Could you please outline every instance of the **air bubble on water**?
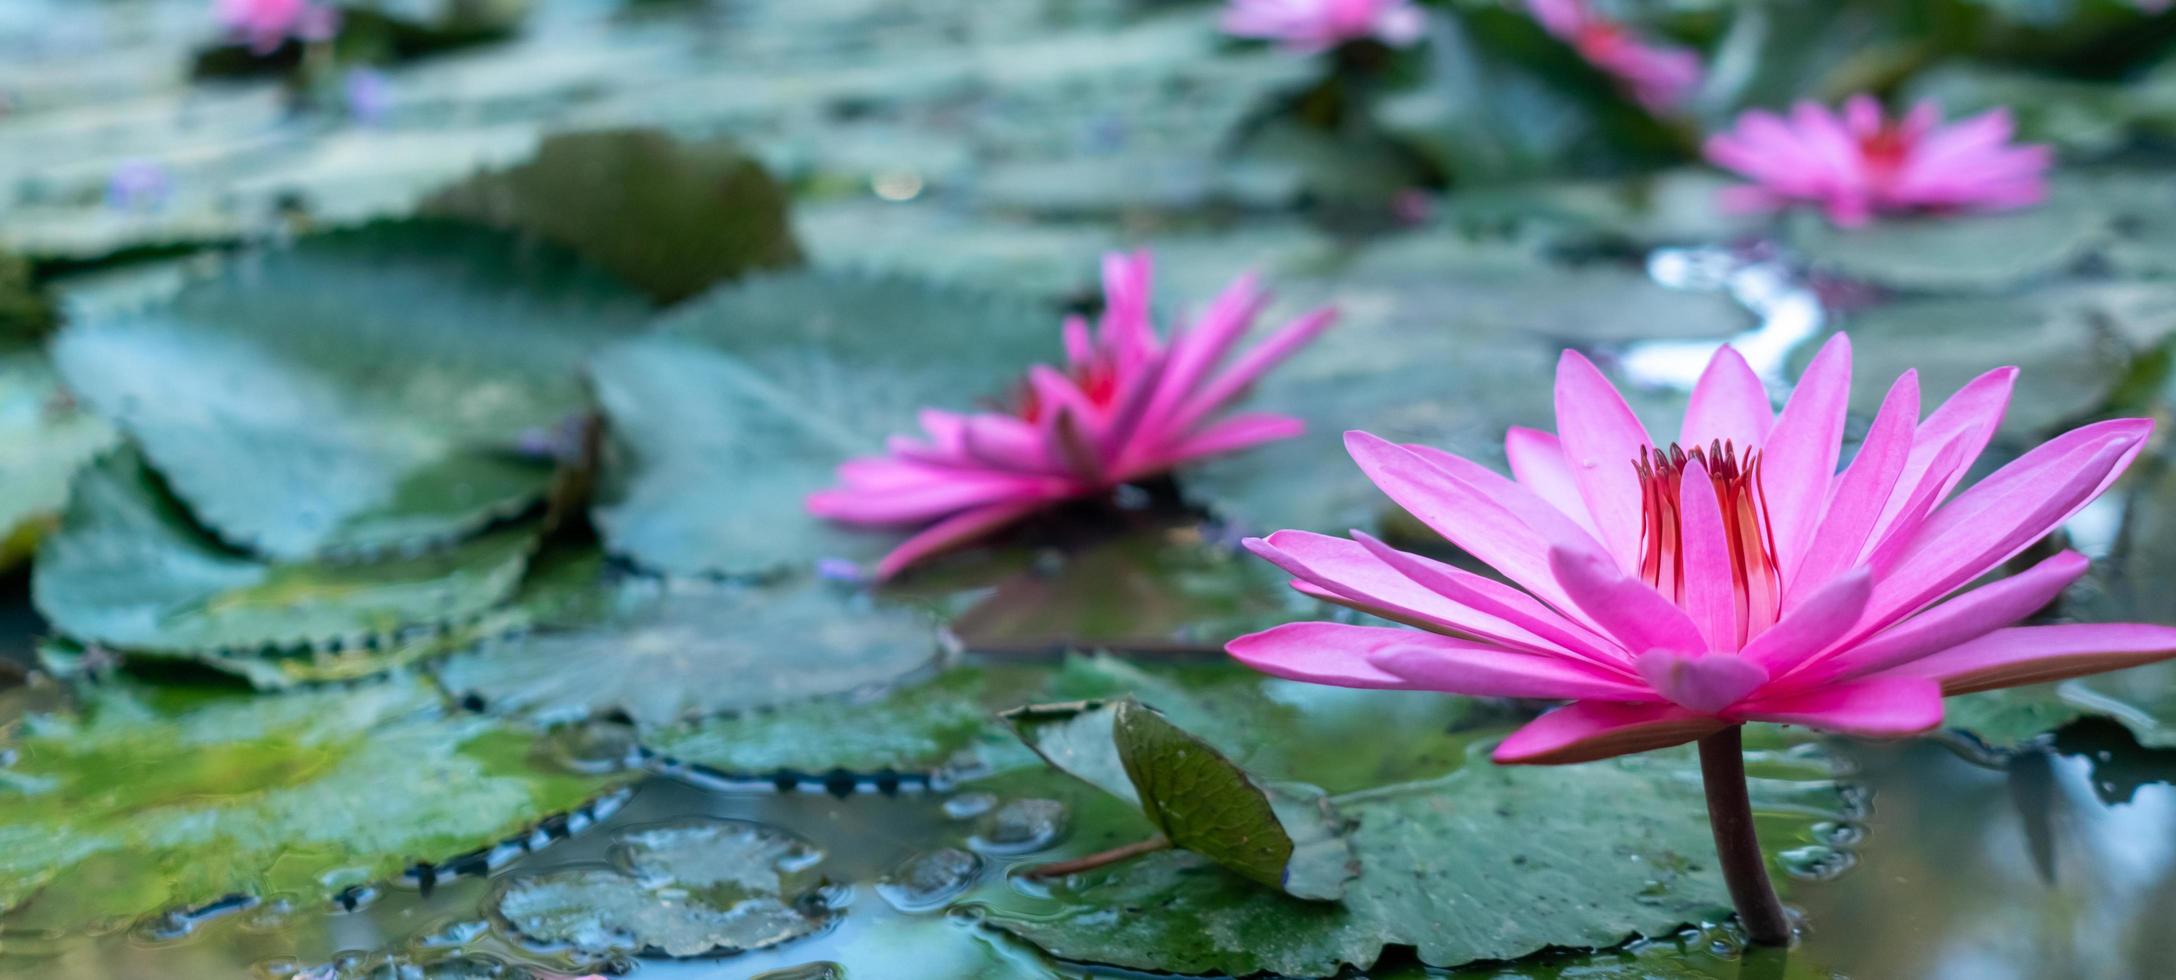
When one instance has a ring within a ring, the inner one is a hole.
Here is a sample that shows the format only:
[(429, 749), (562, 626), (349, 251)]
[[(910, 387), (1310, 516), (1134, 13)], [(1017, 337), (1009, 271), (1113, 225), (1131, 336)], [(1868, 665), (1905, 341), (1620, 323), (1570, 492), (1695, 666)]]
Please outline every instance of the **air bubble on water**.
[(913, 856), (885, 875), (875, 886), (875, 891), (891, 905), (903, 912), (923, 912), (935, 909), (971, 888), (980, 876), (985, 863), (979, 855), (957, 848), (944, 848)]
[(1008, 801), (984, 816), (971, 843), (976, 849), (995, 854), (1019, 854), (1042, 850), (1058, 842), (1066, 831), (1069, 814), (1064, 804), (1055, 800), (1032, 798)]
[(958, 794), (944, 801), (942, 808), (944, 814), (950, 819), (959, 820), (971, 819), (987, 813), (998, 805), (999, 799), (995, 794), (986, 792), (970, 792)]

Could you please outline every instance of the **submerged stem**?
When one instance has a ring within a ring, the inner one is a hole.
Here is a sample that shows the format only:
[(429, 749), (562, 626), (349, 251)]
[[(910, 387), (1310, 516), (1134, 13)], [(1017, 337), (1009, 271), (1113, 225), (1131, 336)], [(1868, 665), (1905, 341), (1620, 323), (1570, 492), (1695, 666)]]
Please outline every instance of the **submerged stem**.
[(1138, 856), (1171, 847), (1171, 842), (1161, 834), (1150, 838), (1070, 860), (1046, 863), (1024, 870), (1023, 875), (1032, 878), (1048, 878), (1059, 877), (1119, 862)]
[(1733, 726), (1700, 739), (1698, 745), (1708, 810), (1720, 865), (1741, 922), (1753, 944), (1769, 946), (1786, 946), (1792, 936), (1789, 921), (1770, 881), (1754, 825), (1744, 768), (1741, 726)]

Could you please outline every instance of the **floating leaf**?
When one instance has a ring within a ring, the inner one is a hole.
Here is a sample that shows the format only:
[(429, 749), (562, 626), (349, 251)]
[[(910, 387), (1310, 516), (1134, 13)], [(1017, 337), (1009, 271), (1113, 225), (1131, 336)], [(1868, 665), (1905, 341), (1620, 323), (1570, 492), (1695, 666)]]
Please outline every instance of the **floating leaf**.
[(1055, 355), (1058, 318), (1035, 304), (897, 280), (822, 272), (761, 276), (721, 290), (671, 316), (656, 334), (630, 340), (601, 354), (593, 368), (597, 389), (621, 452), (595, 516), (610, 549), (665, 573), (750, 575), (833, 557), (873, 557), (898, 540), (895, 534), (835, 527), (804, 512), (803, 498), (831, 483), (835, 466), (849, 456), (880, 452), (886, 436), (913, 429), (917, 409), (931, 405), (971, 410), (977, 397), (994, 398), (1032, 362)]
[(132, 311), (104, 310), (70, 326), (57, 340), (54, 356), (71, 387), (133, 437), (193, 514), (224, 538), (281, 560), (375, 552), (453, 540), (535, 504), (553, 479), (552, 456), (529, 444), (587, 407), (578, 368), (593, 349), (641, 320), (645, 307), (634, 295), (548, 247), (521, 244), (492, 231), (412, 222), (308, 239), (296, 247), (231, 262), (219, 276), (186, 289), (169, 304)]
[(2028, 209), (1990, 214), (1883, 218), (1864, 228), (1838, 229), (1811, 212), (1791, 215), (1788, 239), (1817, 270), (1860, 281), (1906, 289), (1972, 291), (2005, 289), (2027, 279), (2048, 276), (2072, 266), (2111, 238), (2112, 214), (2095, 205), (2059, 191), (2049, 202)]
[(82, 641), (141, 651), (257, 653), (267, 648), (340, 647), (415, 640), (413, 631), (467, 625), (513, 594), (536, 538), (535, 528), (518, 526), (492, 532), (448, 550), (363, 564), (289, 564), (266, 561), (227, 549), (195, 527), (134, 452), (111, 453), (86, 469), (77, 481), (61, 529), (43, 543), (31, 582), (37, 607), (62, 633)]
[(726, 143), (683, 143), (655, 130), (614, 130), (562, 134), (546, 139), (530, 162), (504, 171), (481, 174), (435, 195), (422, 205), (422, 213), (471, 220), (508, 230), (526, 232), (568, 248), (666, 303), (677, 302), (749, 271), (795, 264), (801, 256), (787, 225), (785, 193), (758, 163)]
[(25, 554), (40, 521), (56, 515), (67, 499), (69, 481), (77, 469), (114, 442), (116, 436), (110, 425), (83, 409), (59, 384), (59, 380), (43, 352), (23, 350), (0, 355), (0, 536), (8, 539), (0, 549), (0, 562)]
[(813, 892), (821, 877), (811, 873), (824, 854), (805, 840), (779, 829), (749, 822), (691, 819), (624, 831), (615, 836), (614, 867), (580, 867), (512, 878), (503, 884), (489, 905), (500, 927), (529, 942), (571, 947), (584, 953), (646, 952), (678, 957), (744, 952), (778, 945), (822, 929), (830, 915)]
[[(1303, 902), (1220, 872), (1202, 856), (1170, 850), (1073, 876), (1046, 900), (986, 886), (970, 896), (984, 906), (987, 924), (1022, 937), (1061, 958), (1186, 974), (1329, 976), (1349, 964), (1366, 968), (1390, 945), (1412, 946), (1426, 965), (1450, 967), (1477, 960), (1511, 960), (1551, 947), (1612, 947), (1633, 936), (1661, 936), (1727, 910), (1728, 896), (1715, 865), (1696, 764), (1685, 750), (1574, 767), (1495, 767), (1477, 743), (1467, 766), (1440, 780), (1397, 785), (1334, 798), (1341, 812), (1359, 823), (1350, 840), (1362, 867), (1340, 904)], [(1756, 748), (1756, 805), (1790, 817), (1763, 824), (1771, 854), (1794, 843), (1778, 822), (1809, 832), (1817, 814), (1841, 809), (1827, 764)], [(1107, 835), (1078, 832), (1068, 851), (1100, 845)], [(1128, 914), (1123, 910), (1152, 908), (1155, 915)], [(1108, 819), (1083, 809), (1080, 820)]]
[(520, 836), (544, 818), (576, 808), (626, 778), (620, 775), (578, 775), (539, 768), (530, 761), (537, 739), (476, 715), (448, 715), (434, 689), (419, 680), (407, 678), (346, 689), (257, 697), (224, 689), (110, 683), (86, 688), (79, 711), (30, 717), (8, 745), (15, 762), (0, 768), (0, 908), (10, 929), (102, 929), (168, 909), (194, 909), (234, 895), (317, 903), (422, 863), (443, 861)]
[(545, 725), (613, 714), (627, 716), (645, 730), (689, 719), (847, 693), (884, 684), (931, 664), (941, 652), (932, 623), (916, 610), (874, 605), (866, 595), (849, 593), (829, 584), (802, 580), (761, 586), (673, 583), (652, 600), (593, 624), (548, 630), (451, 658), (434, 670), (441, 683), (454, 694), (478, 698), (490, 711), (522, 714)]
[(1241, 876), (1304, 899), (1335, 900), (1354, 871), (1344, 823), (1319, 790), (1267, 788), (1206, 743), (1130, 697), (1111, 704), (1084, 703), (1067, 706), (1031, 706), (1005, 716), (1026, 743), (1056, 767), (1137, 806), (1170, 844), (1204, 857)]

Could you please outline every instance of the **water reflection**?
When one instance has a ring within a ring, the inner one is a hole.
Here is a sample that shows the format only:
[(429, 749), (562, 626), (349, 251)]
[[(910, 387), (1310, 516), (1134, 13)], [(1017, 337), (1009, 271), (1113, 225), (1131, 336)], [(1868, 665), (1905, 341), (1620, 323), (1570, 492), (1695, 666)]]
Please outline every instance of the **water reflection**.
[(1769, 252), (1725, 247), (1658, 249), (1648, 259), (1648, 274), (1664, 286), (1692, 291), (1725, 292), (1759, 319), (1754, 329), (1726, 338), (1693, 341), (1673, 340), (1642, 341), (1627, 346), (1618, 357), (1621, 368), (1633, 383), (1657, 387), (1690, 389), (1715, 351), (1726, 343), (1736, 349), (1768, 385), (1779, 390), (1789, 387), (1786, 367), (1791, 351), (1820, 332), (1827, 320), (1819, 296), (1788, 264)]

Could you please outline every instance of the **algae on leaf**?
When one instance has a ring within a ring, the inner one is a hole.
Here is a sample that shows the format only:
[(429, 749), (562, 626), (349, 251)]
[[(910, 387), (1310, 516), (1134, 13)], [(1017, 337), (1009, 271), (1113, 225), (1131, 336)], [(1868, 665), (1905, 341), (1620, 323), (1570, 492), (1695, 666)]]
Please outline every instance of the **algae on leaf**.
[(196, 518), (222, 538), (280, 560), (371, 555), (445, 544), (534, 506), (552, 483), (556, 461), (535, 445), (568, 417), (589, 411), (580, 371), (589, 353), (646, 319), (648, 308), (638, 295), (553, 248), (480, 228), (411, 221), (307, 238), (292, 247), (231, 258), (217, 276), (191, 285), (164, 304), (92, 311), (58, 335), (54, 357), (70, 386), (132, 437)]
[(29, 717), (7, 743), (12, 762), (0, 767), (0, 918), (11, 929), (104, 929), (164, 911), (198, 908), (231, 896), (321, 903), (348, 889), (392, 878), (408, 868), (457, 857), (522, 835), (547, 817), (573, 810), (627, 779), (624, 774), (584, 775), (542, 767), (536, 760), (537, 738), (478, 715), (449, 715), (435, 689), (417, 678), (406, 677), (349, 688), (254, 696), (220, 688), (112, 682), (84, 687), (78, 710)]

